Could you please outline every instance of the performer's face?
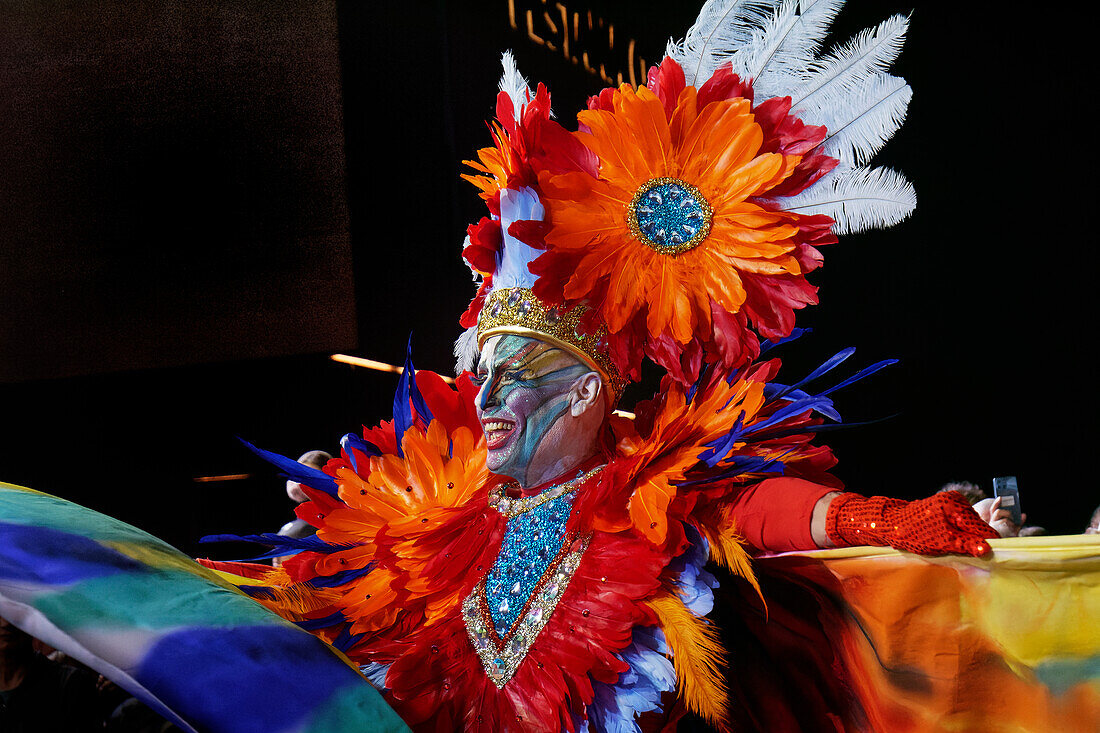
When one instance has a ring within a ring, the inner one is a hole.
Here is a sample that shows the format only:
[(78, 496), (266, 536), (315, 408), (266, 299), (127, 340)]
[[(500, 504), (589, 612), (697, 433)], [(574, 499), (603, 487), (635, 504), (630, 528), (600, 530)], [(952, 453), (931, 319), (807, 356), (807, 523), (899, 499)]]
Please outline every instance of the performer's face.
[(482, 348), (476, 377), (480, 385), (476, 407), (485, 433), (488, 453), (487, 464), (491, 471), (515, 479), (526, 487), (534, 465), (547, 463), (571, 436), (568, 431), (569, 395), (574, 383), (592, 370), (564, 350), (534, 339), (515, 335), (502, 335), (489, 338)]

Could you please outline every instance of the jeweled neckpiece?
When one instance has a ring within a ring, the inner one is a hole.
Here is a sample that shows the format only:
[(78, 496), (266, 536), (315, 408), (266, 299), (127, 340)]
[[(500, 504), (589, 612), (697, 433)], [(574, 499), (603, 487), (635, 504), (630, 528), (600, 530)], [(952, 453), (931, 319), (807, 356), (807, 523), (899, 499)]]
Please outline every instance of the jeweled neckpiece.
[(707, 200), (695, 186), (676, 178), (661, 177), (649, 180), (636, 191), (628, 208), (627, 217), (633, 235), (646, 245), (663, 254), (674, 256), (690, 250), (699, 245), (710, 233), (713, 212)]
[(499, 687), (503, 687), (519, 667), (536, 638), (548, 621), (580, 562), (588, 543), (587, 537), (580, 540), (566, 529), (575, 496), (574, 491), (599, 471), (601, 467), (580, 474), (571, 481), (551, 487), (531, 497), (513, 500), (503, 494), (503, 487), (495, 489), (489, 503), (509, 519), (497, 561), (463, 604), (463, 615), (469, 637), (490, 679)]
[(506, 493), (509, 489), (518, 488), (518, 484), (513, 481), (494, 488), (489, 493), (488, 502), (490, 506), (506, 517), (510, 519), (530, 511), (573, 491), (601, 470), (604, 466), (599, 466), (586, 472), (580, 473), (573, 479), (567, 482), (550, 487), (533, 496), (518, 498), (509, 498)]

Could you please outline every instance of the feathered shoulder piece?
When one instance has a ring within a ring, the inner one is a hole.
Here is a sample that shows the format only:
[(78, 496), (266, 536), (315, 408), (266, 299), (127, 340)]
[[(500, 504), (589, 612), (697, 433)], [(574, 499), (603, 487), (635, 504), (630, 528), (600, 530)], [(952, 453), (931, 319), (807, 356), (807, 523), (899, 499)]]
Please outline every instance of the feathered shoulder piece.
[[(579, 332), (607, 334), (602, 345), (622, 376), (638, 380), (642, 358), (653, 360), (686, 389), (710, 363), (730, 372), (757, 358), (762, 339), (777, 340), (791, 334), (796, 310), (817, 302), (817, 292), (806, 276), (823, 263), (819, 247), (836, 241), (836, 235), (895, 224), (915, 208), (914, 190), (898, 173), (866, 164), (900, 126), (911, 94), (905, 81), (886, 72), (902, 46), (908, 21), (897, 15), (826, 55), (819, 53), (830, 23), (842, 1), (711, 0), (681, 42), (670, 44), (663, 62), (650, 70), (645, 86), (608, 88), (592, 98), (569, 133), (549, 113), (549, 95), (541, 85), (532, 93), (507, 56), (492, 147), (481, 152), (472, 179), (489, 203), (491, 215), (472, 228), (463, 254), (483, 283), (462, 322), (473, 329), (496, 288), (526, 288), (545, 305), (566, 312), (583, 307)], [(468, 358), (473, 337), (468, 335), (457, 350)]]
[[(607, 483), (625, 494), (616, 501), (604, 496), (594, 496), (596, 528), (614, 532), (631, 528), (657, 546), (674, 546), (682, 540), (683, 527), (690, 525), (711, 542), (714, 559), (725, 565), (742, 566), (729, 558), (742, 554), (739, 547), (721, 555), (722, 547), (736, 544), (728, 507), (743, 486), (771, 477), (790, 476), (839, 487), (839, 482), (827, 472), (836, 462), (829, 448), (813, 442), (817, 433), (838, 427), (842, 420), (831, 399), (834, 392), (895, 363), (895, 359), (877, 362), (816, 392), (810, 385), (824, 379), (854, 354), (854, 349), (844, 349), (793, 385), (778, 382), (779, 358), (760, 360), (729, 374), (708, 367), (689, 388), (667, 376), (655, 399), (639, 404), (635, 420), (616, 418), (612, 424), (616, 442), (615, 459), (609, 466)], [(763, 342), (765, 354), (774, 346), (769, 342)]]
[(298, 506), (297, 515), (318, 529), (315, 535), (302, 539), (269, 534), (244, 537), (216, 536), (208, 540), (243, 539), (272, 547), (272, 551), (256, 559), (284, 557), (280, 566), (212, 564), (254, 581), (241, 583), (241, 588), (272, 609), (319, 635), (360, 664), (373, 661), (366, 652), (404, 637), (410, 630), (430, 627), (444, 613), (455, 608), (469, 592), (476, 577), (471, 568), (491, 566), (502, 527), (498, 514), (486, 511), (485, 496), (495, 481), (486, 468), (484, 438), (474, 410), (475, 385), (464, 375), (453, 388), (433, 372), (416, 373), (407, 361), (394, 402), (394, 419), (342, 439), (341, 454), (320, 471), (254, 447), (255, 452), (279, 466), (290, 477), (301, 482), (310, 500)]

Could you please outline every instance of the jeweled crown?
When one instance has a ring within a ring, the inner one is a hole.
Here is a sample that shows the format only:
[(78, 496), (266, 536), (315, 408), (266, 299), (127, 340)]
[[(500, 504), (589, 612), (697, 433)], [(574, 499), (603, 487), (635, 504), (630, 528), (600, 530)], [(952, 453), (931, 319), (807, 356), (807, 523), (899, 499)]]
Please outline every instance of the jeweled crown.
[(532, 337), (552, 344), (567, 351), (591, 366), (600, 374), (609, 389), (613, 404), (617, 402), (628, 382), (614, 365), (608, 353), (607, 329), (601, 325), (594, 333), (581, 333), (580, 321), (587, 309), (583, 304), (567, 310), (543, 304), (529, 288), (515, 287), (492, 290), (479, 314), (477, 329), (477, 341), (479, 348), (492, 335), (511, 334)]

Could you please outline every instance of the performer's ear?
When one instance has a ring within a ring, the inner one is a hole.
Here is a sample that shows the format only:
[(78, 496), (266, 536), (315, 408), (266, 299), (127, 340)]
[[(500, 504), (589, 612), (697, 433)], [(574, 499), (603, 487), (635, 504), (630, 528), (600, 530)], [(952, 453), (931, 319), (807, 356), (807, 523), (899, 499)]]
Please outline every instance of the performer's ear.
[(577, 379), (570, 392), (570, 408), (572, 417), (578, 417), (601, 403), (602, 399), (603, 385), (601, 377), (595, 372), (589, 372)]

